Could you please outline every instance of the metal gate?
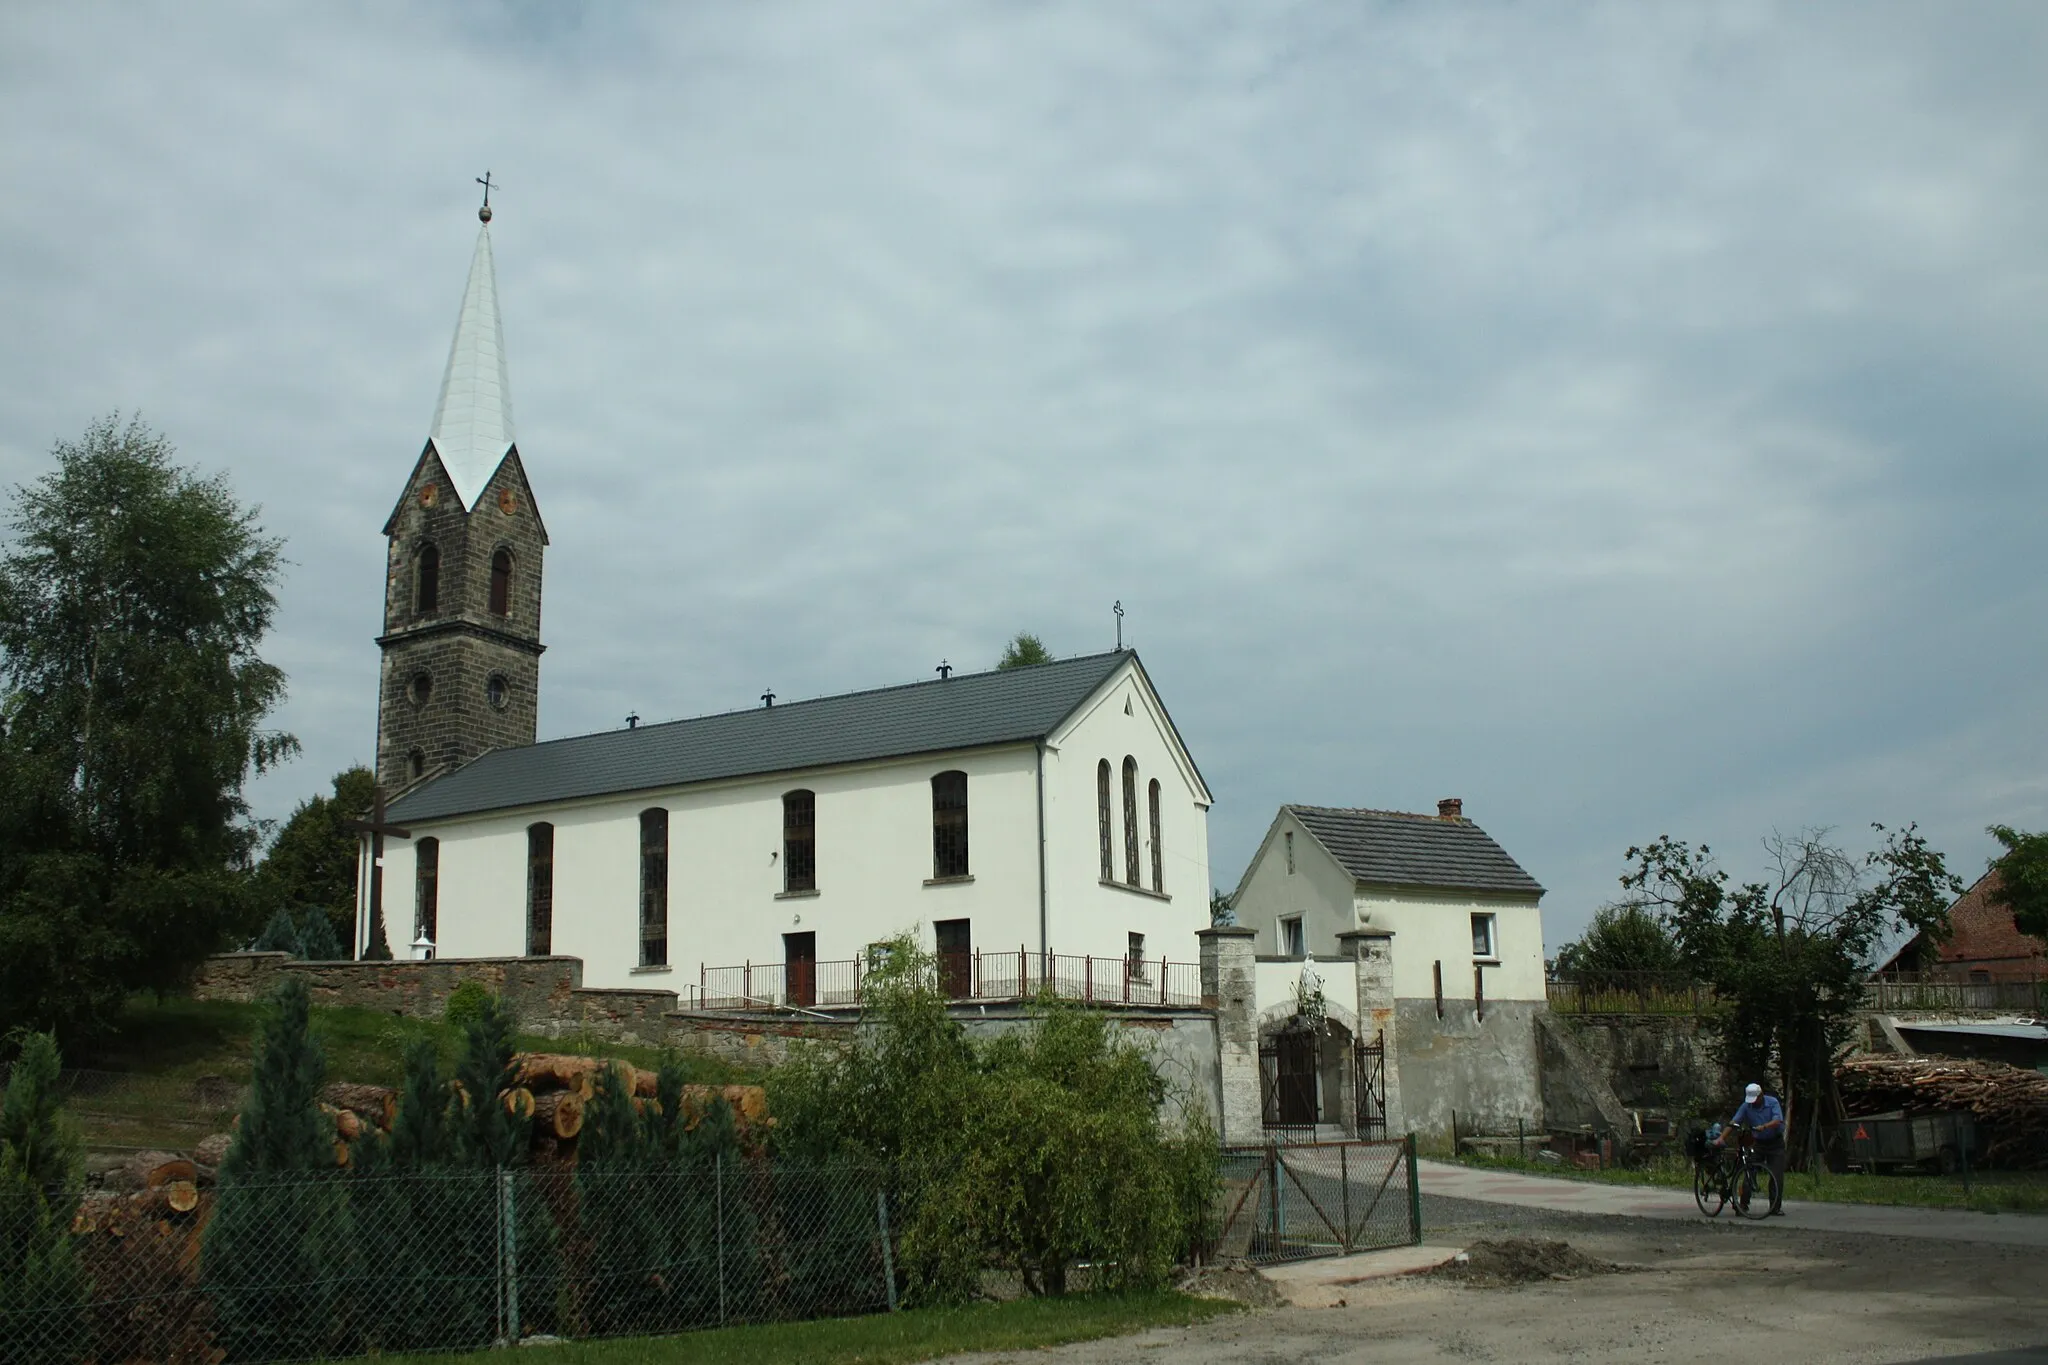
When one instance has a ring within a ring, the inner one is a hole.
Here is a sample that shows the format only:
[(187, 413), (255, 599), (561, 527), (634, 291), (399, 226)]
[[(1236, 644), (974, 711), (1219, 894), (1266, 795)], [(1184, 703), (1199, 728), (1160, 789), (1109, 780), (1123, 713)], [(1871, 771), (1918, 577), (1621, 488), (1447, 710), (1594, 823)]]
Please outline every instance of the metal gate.
[(1354, 1099), (1354, 1132), (1362, 1140), (1381, 1140), (1387, 1137), (1386, 1103), (1385, 1044), (1384, 1030), (1380, 1030), (1373, 1042), (1354, 1041), (1352, 1052), (1352, 1091)]
[(1228, 1149), (1223, 1153), (1217, 1225), (1221, 1229), (1212, 1250), (1218, 1259), (1239, 1259), (1261, 1264), (1421, 1243), (1421, 1214), (1412, 1137), (1399, 1142), (1350, 1142), (1297, 1145), (1273, 1144), (1253, 1149)]
[(1260, 1043), (1262, 1123), (1267, 1130), (1297, 1129), (1312, 1133), (1322, 1116), (1317, 1073), (1317, 1035), (1305, 1032), (1281, 1032)]

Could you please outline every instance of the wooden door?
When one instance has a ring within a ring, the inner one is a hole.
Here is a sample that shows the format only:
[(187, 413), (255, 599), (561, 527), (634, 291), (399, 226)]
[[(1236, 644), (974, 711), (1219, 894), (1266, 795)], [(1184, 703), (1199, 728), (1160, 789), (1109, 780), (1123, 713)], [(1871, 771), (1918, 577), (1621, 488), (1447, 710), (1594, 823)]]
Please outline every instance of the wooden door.
[(785, 953), (785, 983), (786, 1003), (791, 1006), (810, 1007), (816, 1002), (816, 950), (814, 933), (784, 933)]
[(971, 998), (973, 990), (972, 951), (968, 919), (934, 922), (941, 991), (949, 998), (960, 999)]

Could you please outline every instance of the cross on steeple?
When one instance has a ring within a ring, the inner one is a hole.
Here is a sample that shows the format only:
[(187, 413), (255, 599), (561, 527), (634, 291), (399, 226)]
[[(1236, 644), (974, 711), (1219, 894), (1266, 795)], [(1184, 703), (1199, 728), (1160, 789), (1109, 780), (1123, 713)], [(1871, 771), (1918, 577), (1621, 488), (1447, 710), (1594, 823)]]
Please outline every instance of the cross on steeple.
[(491, 220), (492, 214), (489, 202), (489, 196), (492, 188), (502, 186), (496, 186), (490, 177), (491, 173), (488, 169), (484, 177), (477, 178), (476, 182), (484, 187), (483, 203), (479, 213), (480, 220), (487, 223)]

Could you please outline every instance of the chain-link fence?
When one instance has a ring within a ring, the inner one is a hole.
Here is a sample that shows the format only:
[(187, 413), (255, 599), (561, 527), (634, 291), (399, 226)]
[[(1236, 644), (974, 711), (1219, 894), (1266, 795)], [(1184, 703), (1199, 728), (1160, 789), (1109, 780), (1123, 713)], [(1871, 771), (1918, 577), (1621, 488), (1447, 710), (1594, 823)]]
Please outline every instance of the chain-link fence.
[(262, 1362), (331, 1359), (373, 1353), (470, 1349), (545, 1335), (572, 1337), (662, 1333), (711, 1326), (862, 1313), (895, 1306), (889, 1209), (879, 1172), (857, 1168), (804, 1168), (728, 1157), (694, 1169), (449, 1171), (291, 1177), (201, 1189), (179, 1182), (131, 1194), (89, 1194), (79, 1208), (68, 1245), (77, 1273), (32, 1276), (0, 1289), (0, 1362)]
[(1395, 1142), (1346, 1142), (1228, 1149), (1223, 1155), (1215, 1248), (1217, 1255), (1261, 1264), (1420, 1243), (1421, 1237), (1419, 1190), (1416, 1180), (1414, 1139)]

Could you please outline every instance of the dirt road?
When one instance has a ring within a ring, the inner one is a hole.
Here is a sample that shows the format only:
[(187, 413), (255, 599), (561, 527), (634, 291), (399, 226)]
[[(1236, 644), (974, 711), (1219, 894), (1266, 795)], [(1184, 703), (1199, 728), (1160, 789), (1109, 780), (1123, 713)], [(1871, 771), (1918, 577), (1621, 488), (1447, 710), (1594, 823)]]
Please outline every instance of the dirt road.
[(1905, 1362), (2031, 1347), (2041, 1351), (2003, 1359), (2048, 1361), (2048, 1263), (2038, 1249), (1915, 1239), (1852, 1238), (1786, 1224), (1682, 1223), (1558, 1214), (1440, 1201), (1428, 1240), (1455, 1244), (1495, 1236), (1562, 1238), (1592, 1256), (1638, 1268), (1623, 1273), (1508, 1288), (1477, 1288), (1418, 1277), (1366, 1282), (1339, 1309), (1269, 1309), (1188, 1328), (1016, 1355), (981, 1356), (964, 1360), (1181, 1365), (1264, 1365), (1554, 1360), (1619, 1365), (1672, 1361)]

